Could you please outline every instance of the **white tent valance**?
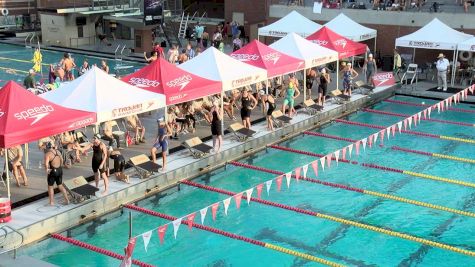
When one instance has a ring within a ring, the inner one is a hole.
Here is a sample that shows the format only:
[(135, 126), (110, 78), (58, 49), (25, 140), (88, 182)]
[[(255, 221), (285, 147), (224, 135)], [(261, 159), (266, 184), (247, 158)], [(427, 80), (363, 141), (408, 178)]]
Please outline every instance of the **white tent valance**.
[(475, 37), (472, 37), (458, 44), (458, 46), (457, 46), (459, 51), (475, 51)]
[(94, 67), (78, 78), (66, 84), (61, 85), (58, 89), (39, 95), (45, 99), (68, 108), (69, 108), (97, 113), (97, 123), (125, 117), (131, 115), (138, 114), (165, 107), (165, 96), (138, 88), (113, 77), (96, 67)]
[(296, 11), (292, 11), (284, 17), (273, 23), (258, 29), (258, 36), (284, 37), (289, 33), (294, 32), (303, 37), (307, 37), (321, 28), (322, 26), (319, 24), (310, 20)]
[(305, 68), (310, 68), (322, 65), (327, 63), (334, 62), (338, 60), (338, 52), (318, 45), (312, 42), (305, 39), (294, 33), (291, 33), (270, 45), (270, 47), (280, 52), (305, 61)]
[(356, 22), (342, 13), (341, 13), (330, 21), (324, 25), (329, 28), (333, 31), (353, 41), (359, 42), (375, 38), (377, 37), (377, 31), (373, 29), (364, 26)]
[(260, 82), (267, 79), (267, 71), (261, 68), (255, 67), (235, 59), (221, 52), (214, 47), (210, 47), (202, 53), (191, 60), (179, 65), (178, 67), (184, 70), (207, 79), (218, 81), (222, 82), (223, 90), (226, 91), (242, 87)]
[(396, 46), (403, 47), (421, 48), (426, 49), (449, 50), (457, 50), (457, 44), (467, 40), (474, 36), (467, 34), (463, 33), (453, 29), (442, 22), (439, 19), (435, 18), (432, 21), (420, 29), (410, 34), (400, 37), (396, 39)]

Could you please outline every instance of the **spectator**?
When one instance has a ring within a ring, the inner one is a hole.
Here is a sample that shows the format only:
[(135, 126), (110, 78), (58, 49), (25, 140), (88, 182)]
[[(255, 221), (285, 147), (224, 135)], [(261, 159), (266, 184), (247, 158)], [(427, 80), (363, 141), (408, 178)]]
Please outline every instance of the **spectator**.
[(242, 42), (238, 35), (234, 38), (234, 39), (232, 43), (233, 43), (233, 52), (238, 50), (242, 48)]
[(156, 52), (158, 57), (164, 57), (164, 53), (163, 49), (160, 45), (160, 43), (159, 45), (158, 43), (154, 46), (153, 51)]
[(188, 59), (191, 59), (195, 57), (195, 51), (192, 47), (191, 43), (188, 43), (186, 49), (186, 54), (188, 57)]
[[(209, 39), (209, 33), (206, 31), (204, 31), (202, 35), (202, 42), (201, 44), (204, 49), (206, 49), (208, 47)], [(197, 49), (200, 48), (199, 46)]]
[(53, 84), (54, 83), (56, 78), (55, 71), (53, 64), (50, 64), (49, 67), (48, 80), (49, 84)]
[(35, 71), (32, 69), (30, 69), (27, 76), (25, 78), (23, 84), (26, 89), (32, 88), (36, 88), (36, 82), (34, 77), (35, 75)]
[(151, 57), (147, 57), (146, 54), (146, 52), (143, 53), (145, 61), (147, 61), (147, 63), (151, 63), (157, 60), (158, 58), (158, 53), (156, 51), (152, 51), (151, 53)]
[(179, 54), (178, 47), (175, 43), (173, 46), (172, 44), (172, 48), (170, 48), (167, 54), (168, 61), (173, 64), (177, 63)]
[(129, 128), (135, 132), (135, 144), (137, 145), (140, 143), (145, 143), (145, 137), (144, 139), (145, 133), (145, 129), (141, 122), (139, 118), (135, 113), (134, 115), (126, 116), (126, 121)]
[(101, 69), (108, 74), (109, 74), (109, 70), (110, 70), (108, 65), (107, 64), (106, 60), (101, 60)]
[(74, 61), (69, 53), (64, 53), (64, 57), (62, 61), (62, 68), (64, 69), (65, 75), (65, 79), (70, 81), (73, 80), (74, 80), (74, 76), (73, 71), (75, 67), (76, 69), (76, 63), (75, 65)]
[(181, 64), (187, 61), (188, 61), (188, 56), (186, 52), (187, 52), (186, 49), (182, 49), (182, 53), (180, 55), (179, 53), (178, 60), (178, 64)]
[(449, 61), (445, 58), (444, 54), (440, 53), (438, 57), (437, 56), (438, 59), (436, 63), (437, 72), (438, 84), (437, 90), (441, 90), (443, 86), (443, 91), (447, 91), (447, 72), (450, 65)]
[(402, 65), (402, 62), (400, 54), (399, 54), (397, 49), (394, 49), (393, 70), (394, 75), (397, 75), (400, 80), (399, 74), (399, 71)]
[(79, 74), (78, 75), (80, 76), (86, 73), (90, 68), (90, 67), (87, 60), (84, 60), (82, 65), (81, 66), (79, 70)]
[[(27, 178), (25, 170), (22, 164), (23, 154), (23, 150), (21, 146), (22, 145), (17, 145), (7, 149), (7, 158), (9, 170), (11, 171), (16, 181), (18, 187), (22, 186), (20, 185), (28, 186), (28, 178)], [(1, 153), (2, 157), (4, 155), (4, 151), (2, 148)], [(21, 184), (20, 179), (20, 175), (21, 176), (23, 181)]]
[(195, 27), (195, 33), (197, 42), (197, 46), (202, 44), (202, 36), (204, 32), (204, 26), (202, 26), (199, 22)]
[(120, 149), (120, 136), (115, 134), (113, 134), (112, 125), (112, 121), (106, 121), (103, 126), (103, 134), (102, 139), (103, 139), (109, 142), (109, 147), (113, 147), (114, 146), (119, 149)]
[(222, 35), (219, 30), (220, 29), (216, 29), (213, 35), (213, 46), (217, 49), (218, 49), (221, 42), (223, 38), (222, 39)]
[(48, 189), (49, 203), (50, 205), (54, 205), (54, 189), (53, 187), (55, 183), (60, 191), (64, 196), (66, 205), (69, 204), (69, 201), (67, 193), (62, 183), (63, 170), (62, 169), (63, 162), (63, 158), (61, 154), (54, 146), (50, 141), (45, 144), (45, 149), (44, 162), (47, 178)]

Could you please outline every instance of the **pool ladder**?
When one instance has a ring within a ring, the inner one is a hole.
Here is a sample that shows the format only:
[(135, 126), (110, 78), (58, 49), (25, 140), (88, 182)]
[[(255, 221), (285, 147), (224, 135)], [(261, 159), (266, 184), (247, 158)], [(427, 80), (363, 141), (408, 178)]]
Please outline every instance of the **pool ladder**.
[[(0, 236), (0, 255), (3, 254), (13, 251), (13, 258), (16, 259), (16, 255), (17, 249), (21, 247), (23, 245), (24, 241), (24, 236), (22, 233), (15, 229), (7, 225), (3, 225), (5, 226), (0, 227), (0, 232), (4, 232)], [(7, 236), (11, 233), (15, 233), (20, 236), (21, 239), (20, 244), (17, 245), (12, 248), (8, 249), (3, 249), (5, 244), (7, 240)]]
[(29, 33), (24, 40), (25, 46), (27, 48), (32, 48), (33, 46), (33, 42), (36, 37), (36, 39), (39, 44), (39, 36), (35, 33), (37, 32), (32, 32), (34, 33)]

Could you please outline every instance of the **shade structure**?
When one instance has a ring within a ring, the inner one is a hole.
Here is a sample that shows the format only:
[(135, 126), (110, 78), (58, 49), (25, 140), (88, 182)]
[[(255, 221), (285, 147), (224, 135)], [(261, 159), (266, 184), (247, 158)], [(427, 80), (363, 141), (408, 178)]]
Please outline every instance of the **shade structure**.
[(475, 51), (475, 37), (472, 37), (460, 43), (458, 43), (457, 47), (459, 51)]
[(14, 82), (10, 81), (0, 90), (0, 148), (9, 148), (16, 145), (23, 144), (41, 139), (41, 138), (80, 128), (92, 124), (96, 122), (96, 118), (95, 113), (76, 110), (63, 107), (53, 103), (33, 94)]
[(356, 22), (342, 13), (340, 14), (328, 22), (324, 26), (329, 28), (336, 33), (347, 38), (356, 42), (359, 42), (371, 39), (376, 38), (377, 34), (376, 30), (366, 27)]
[(455, 50), (458, 44), (469, 39), (473, 37), (473, 35), (466, 34), (455, 30), (448, 26), (435, 17), (432, 21), (420, 29), (410, 34), (400, 37), (396, 39), (396, 46), (403, 47), (407, 47), (428, 49), (449, 50)]
[(268, 77), (274, 77), (296, 71), (304, 69), (304, 61), (301, 59), (295, 58), (282, 53), (262, 43), (257, 40), (254, 40), (242, 48), (230, 54), (233, 58), (251, 65), (257, 67), (267, 70)]
[(222, 82), (223, 90), (226, 91), (260, 82), (267, 79), (267, 74), (266, 70), (246, 64), (227, 55), (221, 52), (214, 47), (210, 47), (202, 53), (190, 60), (178, 66), (180, 68), (186, 71), (190, 72), (207, 79)]
[(278, 51), (296, 58), (304, 60), (305, 64), (305, 68), (310, 68), (328, 63), (333, 62), (338, 60), (338, 53), (335, 51), (318, 45), (312, 42), (305, 39), (294, 33), (291, 33), (270, 45), (270, 47)]
[(122, 80), (137, 87), (153, 92), (165, 95), (167, 105), (172, 105), (189, 101), (221, 92), (221, 82), (206, 79), (193, 74), (179, 68), (175, 65), (168, 62), (162, 58), (159, 59), (139, 70), (121, 79)]
[(164, 95), (153, 93), (149, 91), (138, 88), (113, 77), (96, 67), (93, 67), (83, 75), (76, 79), (66, 84), (61, 85), (58, 89), (39, 95), (43, 98), (57, 104), (70, 108), (92, 112), (96, 113), (97, 118), (97, 122), (101, 122), (124, 117), (135, 114), (138, 114), (165, 107), (165, 99)]
[(294, 32), (303, 37), (306, 37), (313, 33), (322, 27), (321, 25), (317, 23), (310, 20), (296, 11), (291, 11), (291, 12), (277, 21), (273, 23), (258, 29), (258, 36), (284, 37), (289, 33)]
[(306, 38), (306, 39), (311, 41), (319, 45), (330, 49), (338, 52), (339, 55), (339, 59), (345, 58), (366, 53), (368, 49), (367, 45), (353, 41), (332, 31), (328, 27), (324, 26), (319, 30)]

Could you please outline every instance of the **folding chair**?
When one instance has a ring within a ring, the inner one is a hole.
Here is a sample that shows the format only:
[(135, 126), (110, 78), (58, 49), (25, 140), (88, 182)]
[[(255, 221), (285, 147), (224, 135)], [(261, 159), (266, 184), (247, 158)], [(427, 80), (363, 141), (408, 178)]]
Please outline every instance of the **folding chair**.
[(276, 110), (272, 113), (272, 117), (276, 127), (282, 127), (286, 124), (291, 123), (289, 122), (293, 119), (292, 118), (283, 114), (281, 110)]
[(76, 131), (75, 134), (75, 138), (78, 143), (81, 147), (83, 147), (91, 145), (91, 143), (85, 134), (81, 131)]
[(246, 128), (240, 123), (234, 123), (230, 125), (228, 129), (231, 132), (237, 137), (238, 141), (244, 141), (256, 134), (256, 131)]
[(323, 110), (324, 107), (316, 104), (313, 99), (309, 99), (305, 101), (304, 100), (303, 105), (305, 109), (309, 115), (313, 115), (322, 110)]
[(338, 89), (334, 89), (336, 90), (331, 91), (330, 95), (331, 95), (333, 99), (336, 103), (341, 104), (350, 100), (351, 97), (347, 95), (345, 95)]
[(97, 187), (90, 185), (83, 176), (79, 176), (70, 180), (64, 181), (63, 180), (63, 184), (67, 192), (71, 195), (72, 199), (72, 202), (75, 204), (80, 203), (94, 196), (97, 191), (100, 191)]
[(158, 171), (161, 167), (161, 165), (151, 161), (148, 156), (144, 155), (146, 154), (142, 154), (130, 158), (129, 161), (131, 164), (135, 169), (142, 179), (148, 178), (150, 176), (154, 173), (158, 173)]
[(112, 134), (115, 135), (119, 136), (119, 142), (124, 144), (127, 148), (128, 145), (126, 140), (126, 136), (124, 131), (122, 131), (118, 124), (115, 120), (111, 120), (110, 123), (112, 130)]
[(413, 63), (412, 63), (410, 64), (409, 64), (407, 69), (401, 79), (402, 83), (402, 84), (406, 85), (408, 84), (407, 80), (410, 79), (410, 84), (412, 85), (415, 80), (416, 85), (418, 81), (418, 65)]
[(368, 94), (372, 93), (372, 92), (375, 87), (367, 84), (363, 81), (360, 80), (355, 82), (355, 88), (362, 94)]
[(202, 140), (198, 137), (193, 137), (193, 138), (186, 140), (183, 144), (184, 147), (189, 149), (192, 154), (194, 158), (200, 158), (204, 156), (210, 152), (212, 148), (212, 146), (210, 146), (202, 142)]

